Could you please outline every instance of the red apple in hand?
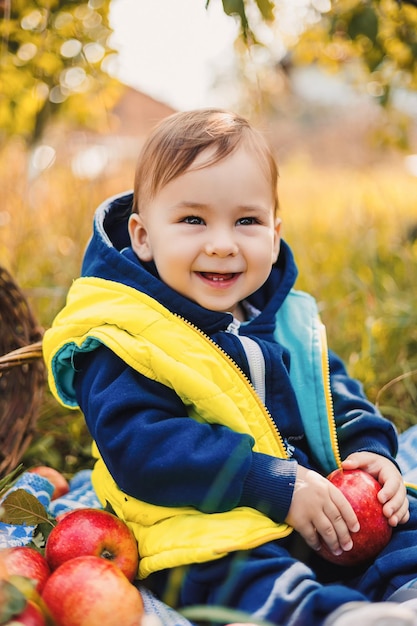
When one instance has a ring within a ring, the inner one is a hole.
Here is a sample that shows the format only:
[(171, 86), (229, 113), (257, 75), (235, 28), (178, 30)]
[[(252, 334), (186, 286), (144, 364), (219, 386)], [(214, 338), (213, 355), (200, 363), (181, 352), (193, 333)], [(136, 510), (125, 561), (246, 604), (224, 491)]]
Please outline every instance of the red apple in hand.
[(28, 470), (29, 472), (37, 474), (47, 479), (54, 486), (54, 490), (50, 499), (54, 500), (64, 495), (69, 492), (70, 487), (68, 482), (62, 474), (55, 469), (47, 466), (36, 466)]
[(54, 570), (66, 561), (82, 555), (93, 555), (113, 562), (123, 572), (130, 582), (136, 577), (138, 566), (138, 548), (136, 539), (126, 523), (111, 513), (99, 509), (87, 508), (72, 511), (63, 517), (53, 529), (48, 536), (45, 548), (45, 556), (50, 568)]
[(9, 576), (17, 575), (32, 579), (36, 582), (36, 589), (38, 593), (41, 593), (46, 582), (51, 572), (48, 564), (45, 558), (36, 550), (28, 546), (16, 546), (18, 547), (7, 548), (0, 550), (0, 561), (5, 567)]
[(349, 551), (345, 551), (339, 556), (333, 555), (323, 542), (318, 554), (327, 560), (340, 565), (349, 566), (357, 565), (371, 560), (376, 557), (389, 541), (392, 533), (392, 529), (382, 511), (382, 505), (378, 500), (377, 495), (382, 485), (368, 473), (360, 469), (347, 470), (337, 469), (327, 477), (334, 485), (340, 489), (350, 503), (357, 516), (361, 529), (356, 533), (352, 533), (353, 548)]
[(140, 626), (144, 610), (142, 598), (139, 591), (127, 579), (120, 569), (111, 562), (95, 556), (80, 556), (65, 562), (52, 573), (45, 586), (42, 598), (58, 626)]

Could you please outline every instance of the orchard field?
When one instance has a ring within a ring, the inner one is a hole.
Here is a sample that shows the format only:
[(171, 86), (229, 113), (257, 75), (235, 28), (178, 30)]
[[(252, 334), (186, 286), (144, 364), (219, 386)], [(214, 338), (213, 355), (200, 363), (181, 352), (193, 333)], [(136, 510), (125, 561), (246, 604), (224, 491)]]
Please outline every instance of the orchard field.
[[(400, 431), (417, 422), (417, 178), (406, 172), (402, 156), (388, 164), (358, 169), (339, 166), (319, 168), (301, 155), (295, 155), (280, 165), (280, 187), (281, 215), (284, 224), (283, 235), (293, 248), (299, 269), (298, 288), (307, 290), (317, 298), (328, 333), (330, 347), (345, 359), (350, 374), (362, 381), (370, 399), (378, 403), (382, 412), (394, 421)], [(83, 251), (90, 235), (93, 211), (106, 197), (131, 188), (135, 163), (126, 163), (118, 169), (93, 180), (79, 180), (63, 160), (36, 177), (32, 174), (25, 149), (13, 142), (0, 156), (0, 259), (26, 294), (39, 321), (46, 329), (64, 302), (66, 291), (73, 278), (78, 275)], [(24, 459), (25, 465), (37, 463), (48, 464), (68, 474), (90, 465), (89, 439), (80, 413), (63, 411), (45, 390), (45, 399), (38, 422), (38, 433)]]

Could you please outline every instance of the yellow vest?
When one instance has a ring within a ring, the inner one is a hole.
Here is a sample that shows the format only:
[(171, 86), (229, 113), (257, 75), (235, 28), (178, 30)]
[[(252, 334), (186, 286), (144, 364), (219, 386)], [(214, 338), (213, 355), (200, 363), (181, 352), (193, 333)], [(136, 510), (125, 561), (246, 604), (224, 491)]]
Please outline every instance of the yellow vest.
[[(105, 345), (132, 367), (144, 375), (173, 389), (187, 407), (190, 417), (202, 422), (222, 424), (238, 432), (251, 435), (255, 441), (254, 450), (280, 458), (287, 458), (283, 443), (272, 419), (244, 374), (228, 355), (198, 329), (169, 311), (152, 298), (120, 283), (94, 278), (80, 278), (75, 281), (69, 292), (66, 306), (58, 315), (43, 339), (44, 356), (48, 369), (49, 385), (56, 398), (67, 407), (76, 407), (72, 385), (74, 352), (94, 349), (99, 344)], [(109, 502), (118, 516), (126, 521), (136, 536), (140, 554), (139, 577), (144, 578), (157, 570), (219, 558), (232, 551), (249, 549), (289, 534), (292, 530), (287, 524), (277, 524), (265, 515), (249, 507), (239, 507), (227, 512), (207, 514), (190, 507), (175, 508), (158, 506), (140, 501), (123, 493), (117, 486), (96, 449), (97, 460), (93, 473), (93, 485), (102, 504)]]

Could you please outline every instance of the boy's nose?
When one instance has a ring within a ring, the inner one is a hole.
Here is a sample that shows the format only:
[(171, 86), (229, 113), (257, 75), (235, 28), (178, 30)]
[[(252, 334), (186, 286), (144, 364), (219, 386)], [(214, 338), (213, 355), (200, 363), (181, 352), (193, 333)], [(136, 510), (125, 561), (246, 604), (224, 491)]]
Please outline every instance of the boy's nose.
[(216, 232), (218, 233), (213, 233), (213, 235), (207, 243), (206, 242), (205, 248), (206, 254), (210, 256), (216, 255), (221, 257), (232, 256), (236, 256), (238, 253), (238, 246), (233, 238), (230, 234)]

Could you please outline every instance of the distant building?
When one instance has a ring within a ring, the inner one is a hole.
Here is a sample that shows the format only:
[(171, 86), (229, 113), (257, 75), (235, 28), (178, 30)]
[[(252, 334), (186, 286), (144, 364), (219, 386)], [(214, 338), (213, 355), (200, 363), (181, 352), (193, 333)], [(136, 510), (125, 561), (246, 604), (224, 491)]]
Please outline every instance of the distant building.
[(65, 139), (66, 158), (70, 158), (72, 169), (78, 178), (93, 179), (105, 173), (112, 173), (120, 167), (126, 161), (135, 161), (144, 142), (150, 131), (159, 121), (175, 112), (173, 108), (139, 91), (127, 86), (123, 86), (123, 95), (109, 115), (109, 122), (108, 131), (104, 133), (96, 133), (83, 129), (71, 132)]

